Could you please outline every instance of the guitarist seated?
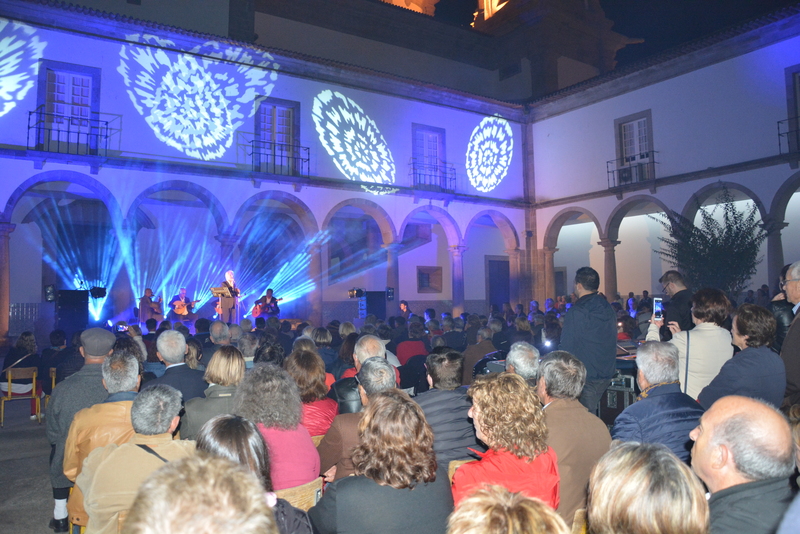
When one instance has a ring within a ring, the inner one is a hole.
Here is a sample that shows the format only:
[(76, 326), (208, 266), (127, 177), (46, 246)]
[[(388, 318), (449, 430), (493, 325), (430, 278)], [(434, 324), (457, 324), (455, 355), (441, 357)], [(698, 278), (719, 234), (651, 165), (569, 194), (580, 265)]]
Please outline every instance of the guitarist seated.
[(193, 313), (193, 307), (199, 300), (192, 301), (190, 297), (187, 296), (186, 288), (180, 288), (179, 294), (170, 299), (170, 305), (172, 309), (172, 315), (171, 319), (182, 321), (195, 321), (197, 318), (197, 314)]
[(164, 319), (163, 312), (160, 305), (162, 301), (160, 296), (157, 301), (153, 301), (153, 290), (146, 287), (144, 296), (139, 299), (139, 309), (140, 311), (139, 320), (142, 324), (151, 318), (160, 321)]
[(278, 299), (273, 296), (273, 289), (268, 289), (265, 296), (257, 300), (252, 311), (252, 316), (255, 318), (260, 316), (269, 317), (278, 317), (280, 313), (278, 302), (284, 299)]

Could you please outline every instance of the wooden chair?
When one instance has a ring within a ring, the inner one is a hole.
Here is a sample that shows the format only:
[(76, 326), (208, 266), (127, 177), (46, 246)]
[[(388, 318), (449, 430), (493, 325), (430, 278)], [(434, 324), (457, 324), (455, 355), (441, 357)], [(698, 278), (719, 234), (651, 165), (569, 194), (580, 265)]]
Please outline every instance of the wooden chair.
[(279, 490), (275, 492), (278, 497), (286, 500), (293, 506), (304, 511), (307, 511), (318, 502), (322, 495), (322, 478), (319, 477), (308, 483), (296, 487)]
[(462, 465), (476, 460), (466, 459), (464, 460), (454, 460), (449, 463), (448, 468), (448, 474), (450, 483), (452, 484), (453, 477), (456, 470)]
[[(8, 388), (8, 392), (2, 397), (0, 397), (0, 427), (4, 427), (4, 416), (5, 402), (8, 401), (26, 399), (35, 401), (35, 413), (38, 423), (41, 424), (41, 409), (40, 398), (37, 394), (37, 384), (36, 386), (37, 371), (37, 367), (29, 367), (25, 368), (10, 368), (6, 370)], [(16, 379), (30, 379), (32, 385), (30, 393), (12, 393), (12, 380)]]
[(571, 532), (571, 534), (587, 534), (586, 508), (575, 510), (575, 512)]
[[(51, 367), (49, 370), (49, 374), (51, 381), (51, 393), (55, 389), (56, 381), (57, 371), (55, 367)], [(50, 398), (51, 394), (45, 395), (45, 402), (44, 407), (46, 411)]]
[(320, 443), (324, 437), (324, 435), (321, 435), (317, 436), (313, 436), (311, 437), (312, 441), (313, 442), (315, 447), (318, 447)]

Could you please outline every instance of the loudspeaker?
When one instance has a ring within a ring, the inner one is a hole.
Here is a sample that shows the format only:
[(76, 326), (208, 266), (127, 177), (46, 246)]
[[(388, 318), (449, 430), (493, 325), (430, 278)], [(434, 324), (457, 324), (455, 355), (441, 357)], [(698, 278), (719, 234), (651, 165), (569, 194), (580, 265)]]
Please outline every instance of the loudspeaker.
[(88, 303), (89, 297), (89, 292), (85, 290), (58, 290), (56, 310), (56, 328), (63, 330), (68, 333), (68, 337), (77, 331), (86, 329), (89, 321)]
[(366, 310), (368, 315), (373, 314), (378, 318), (384, 320), (386, 319), (386, 291), (366, 291)]

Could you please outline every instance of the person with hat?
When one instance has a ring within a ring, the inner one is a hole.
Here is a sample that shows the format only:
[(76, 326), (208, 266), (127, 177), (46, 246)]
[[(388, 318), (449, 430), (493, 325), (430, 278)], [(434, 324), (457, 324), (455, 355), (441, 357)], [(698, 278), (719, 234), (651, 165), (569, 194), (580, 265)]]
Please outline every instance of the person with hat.
[(46, 410), (46, 424), (47, 436), (53, 450), (51, 454), (50, 475), (55, 503), (53, 517), (49, 526), (57, 533), (69, 531), (67, 501), (72, 483), (64, 474), (63, 464), (65, 445), (70, 427), (76, 412), (103, 402), (109, 396), (103, 384), (102, 365), (105, 359), (112, 351), (116, 338), (110, 331), (100, 328), (91, 328), (84, 331), (80, 338), (81, 344), (79, 351), (85, 361), (84, 366), (77, 372), (57, 385), (52, 394)]

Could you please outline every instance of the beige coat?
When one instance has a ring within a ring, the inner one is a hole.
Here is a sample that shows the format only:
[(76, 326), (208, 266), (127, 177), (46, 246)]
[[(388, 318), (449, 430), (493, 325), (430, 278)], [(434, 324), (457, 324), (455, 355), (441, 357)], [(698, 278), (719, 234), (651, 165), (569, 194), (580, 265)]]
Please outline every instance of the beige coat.
[(128, 443), (120, 445), (112, 444), (96, 449), (90, 453), (76, 482), (84, 494), (84, 505), (89, 518), (85, 534), (117, 534), (120, 514), (130, 509), (140, 486), (149, 475), (164, 465), (163, 461), (154, 455), (140, 448), (139, 444), (146, 445), (168, 460), (175, 460), (195, 454), (195, 441), (173, 440), (171, 433), (151, 436), (135, 434)]

